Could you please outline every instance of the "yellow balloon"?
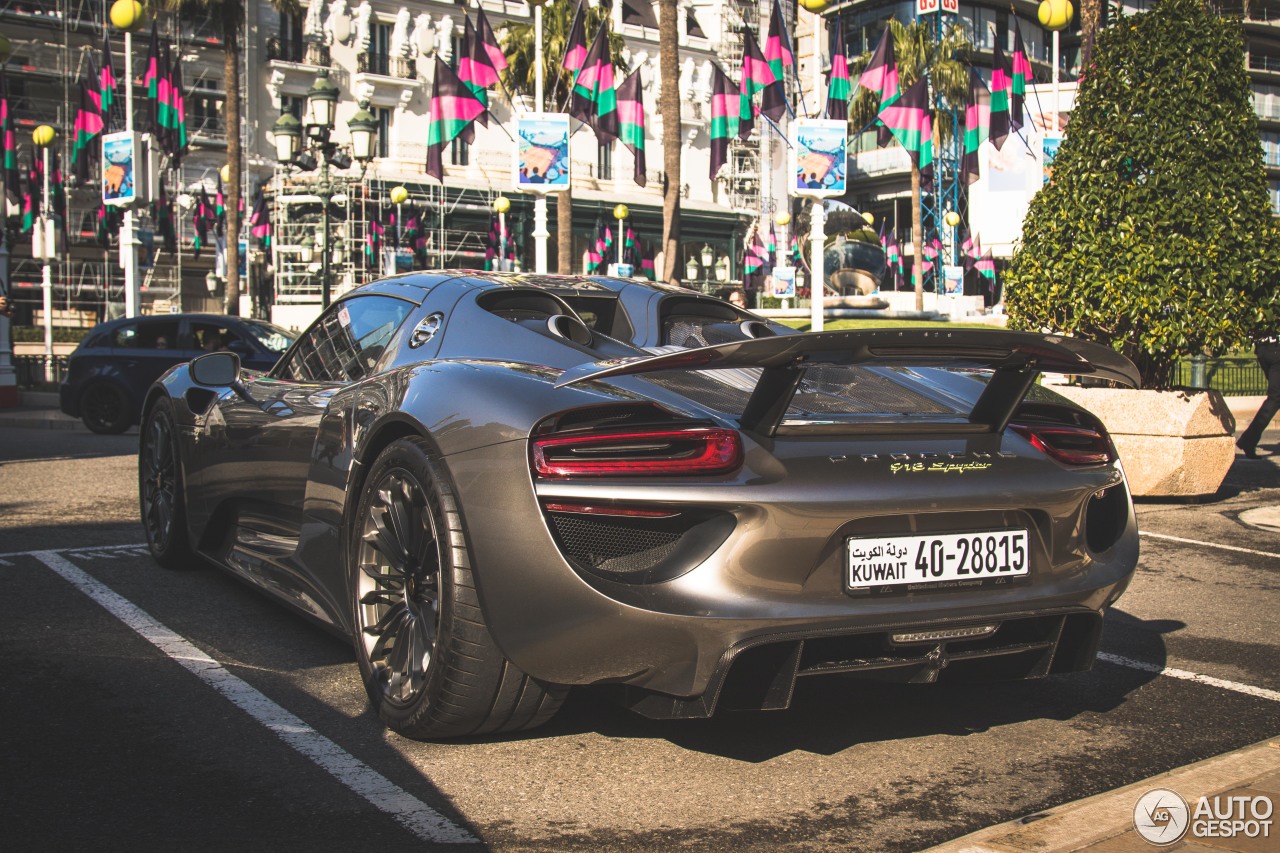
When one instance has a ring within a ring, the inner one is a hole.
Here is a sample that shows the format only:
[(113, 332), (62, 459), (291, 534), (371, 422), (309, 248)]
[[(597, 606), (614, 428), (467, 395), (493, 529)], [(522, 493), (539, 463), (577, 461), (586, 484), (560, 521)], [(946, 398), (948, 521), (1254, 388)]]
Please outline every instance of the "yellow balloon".
[(956, 211), (952, 210), (945, 213), (944, 220), (947, 225), (954, 228), (960, 224), (961, 218), (959, 214)]
[(799, 4), (809, 12), (820, 13), (829, 6), (829, 0), (799, 0)]
[(789, 213), (784, 211), (778, 214), (775, 218), (775, 223), (780, 227), (786, 227), (791, 221), (791, 217)]
[(142, 21), (143, 8), (141, 3), (136, 0), (117, 0), (110, 8), (109, 15), (112, 25), (121, 30), (128, 31), (134, 30)]
[(230, 164), (224, 164), (221, 168), (219, 174), (224, 184), (230, 184)]
[(390, 199), (393, 204), (402, 204), (408, 197), (408, 192), (406, 188), (402, 186), (396, 186), (390, 190)]
[(1042, 0), (1038, 8), (1038, 19), (1041, 25), (1047, 29), (1053, 31), (1062, 30), (1069, 26), (1074, 16), (1074, 8), (1070, 0)]
[(34, 129), (32, 136), (33, 142), (38, 146), (45, 147), (51, 144), (54, 140), (56, 133), (53, 127), (46, 125), (41, 125)]
[(500, 214), (505, 214), (510, 208), (510, 200), (504, 196), (500, 196), (493, 202), (493, 207), (496, 212)]
[(620, 220), (626, 219), (629, 215), (629, 208), (624, 204), (617, 204), (613, 210), (613, 217)]

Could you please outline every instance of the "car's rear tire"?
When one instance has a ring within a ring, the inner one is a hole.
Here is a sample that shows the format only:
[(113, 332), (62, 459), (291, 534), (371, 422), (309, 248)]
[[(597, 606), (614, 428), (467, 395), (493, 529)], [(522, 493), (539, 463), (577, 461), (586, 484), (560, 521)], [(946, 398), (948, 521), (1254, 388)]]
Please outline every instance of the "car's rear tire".
[(366, 479), (350, 539), (350, 577), (356, 652), (361, 675), (374, 708), (390, 729), (412, 738), (438, 738), (521, 730), (539, 726), (555, 715), (568, 689), (542, 683), (521, 672), (501, 654), (489, 632), (477, 596), (470, 553), (460, 509), (443, 466), (424, 439), (413, 437), (394, 441), (376, 458)]
[(141, 429), (138, 464), (140, 515), (150, 553), (162, 567), (173, 569), (190, 567), (196, 560), (190, 547), (186, 521), (185, 498), (176, 426), (169, 403), (162, 399), (148, 413)]
[(80, 408), (84, 424), (92, 431), (99, 434), (116, 434), (124, 432), (130, 425), (132, 420), (126, 395), (118, 386), (106, 381), (98, 381), (86, 388), (81, 397)]

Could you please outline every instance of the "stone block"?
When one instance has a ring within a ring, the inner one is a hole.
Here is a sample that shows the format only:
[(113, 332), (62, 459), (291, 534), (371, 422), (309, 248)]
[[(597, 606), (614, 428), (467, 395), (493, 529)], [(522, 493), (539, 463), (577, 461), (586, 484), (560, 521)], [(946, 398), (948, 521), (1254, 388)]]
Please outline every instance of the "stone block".
[(1053, 390), (1072, 400), (1100, 418), (1112, 437), (1126, 472), (1132, 494), (1138, 497), (1209, 495), (1216, 492), (1234, 461), (1235, 451), (1233, 437), (1235, 420), (1221, 395), (1217, 391), (1189, 392), (1055, 386)]

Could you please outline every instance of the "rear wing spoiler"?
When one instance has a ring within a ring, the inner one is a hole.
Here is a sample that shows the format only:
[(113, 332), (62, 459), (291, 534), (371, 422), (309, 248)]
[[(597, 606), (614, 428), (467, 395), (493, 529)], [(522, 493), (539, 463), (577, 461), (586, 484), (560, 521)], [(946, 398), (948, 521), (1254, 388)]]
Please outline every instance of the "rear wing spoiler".
[(780, 425), (808, 366), (816, 364), (961, 367), (966, 366), (992, 368), (994, 373), (969, 416), (970, 423), (998, 432), (1003, 430), (1040, 373), (1047, 372), (1089, 376), (1137, 388), (1141, 376), (1131, 361), (1108, 347), (1065, 336), (1001, 330), (963, 329), (873, 329), (816, 332), (751, 339), (654, 356), (607, 360), (583, 364), (563, 372), (556, 388), (611, 378), (667, 370), (697, 370), (762, 367), (761, 376), (739, 421), (744, 429), (772, 436)]

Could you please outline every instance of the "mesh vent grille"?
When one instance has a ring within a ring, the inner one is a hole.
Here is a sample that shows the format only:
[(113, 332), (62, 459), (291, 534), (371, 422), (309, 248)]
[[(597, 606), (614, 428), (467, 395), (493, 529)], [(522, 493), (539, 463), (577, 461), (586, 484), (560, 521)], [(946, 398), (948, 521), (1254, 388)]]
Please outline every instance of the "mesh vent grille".
[[(805, 414), (858, 415), (891, 414), (954, 415), (955, 411), (914, 392), (907, 387), (865, 368), (853, 366), (819, 365), (809, 368), (787, 412), (788, 418)], [(715, 377), (716, 371), (695, 372), (663, 371), (645, 376), (649, 381), (692, 399), (717, 411), (736, 416), (744, 411), (751, 392), (732, 376)], [(725, 374), (747, 374), (746, 370), (720, 371)]]
[(647, 571), (672, 554), (690, 523), (679, 518), (655, 519), (606, 518), (569, 513), (549, 513), (549, 517), (566, 556), (580, 569), (611, 574), (628, 575)]

